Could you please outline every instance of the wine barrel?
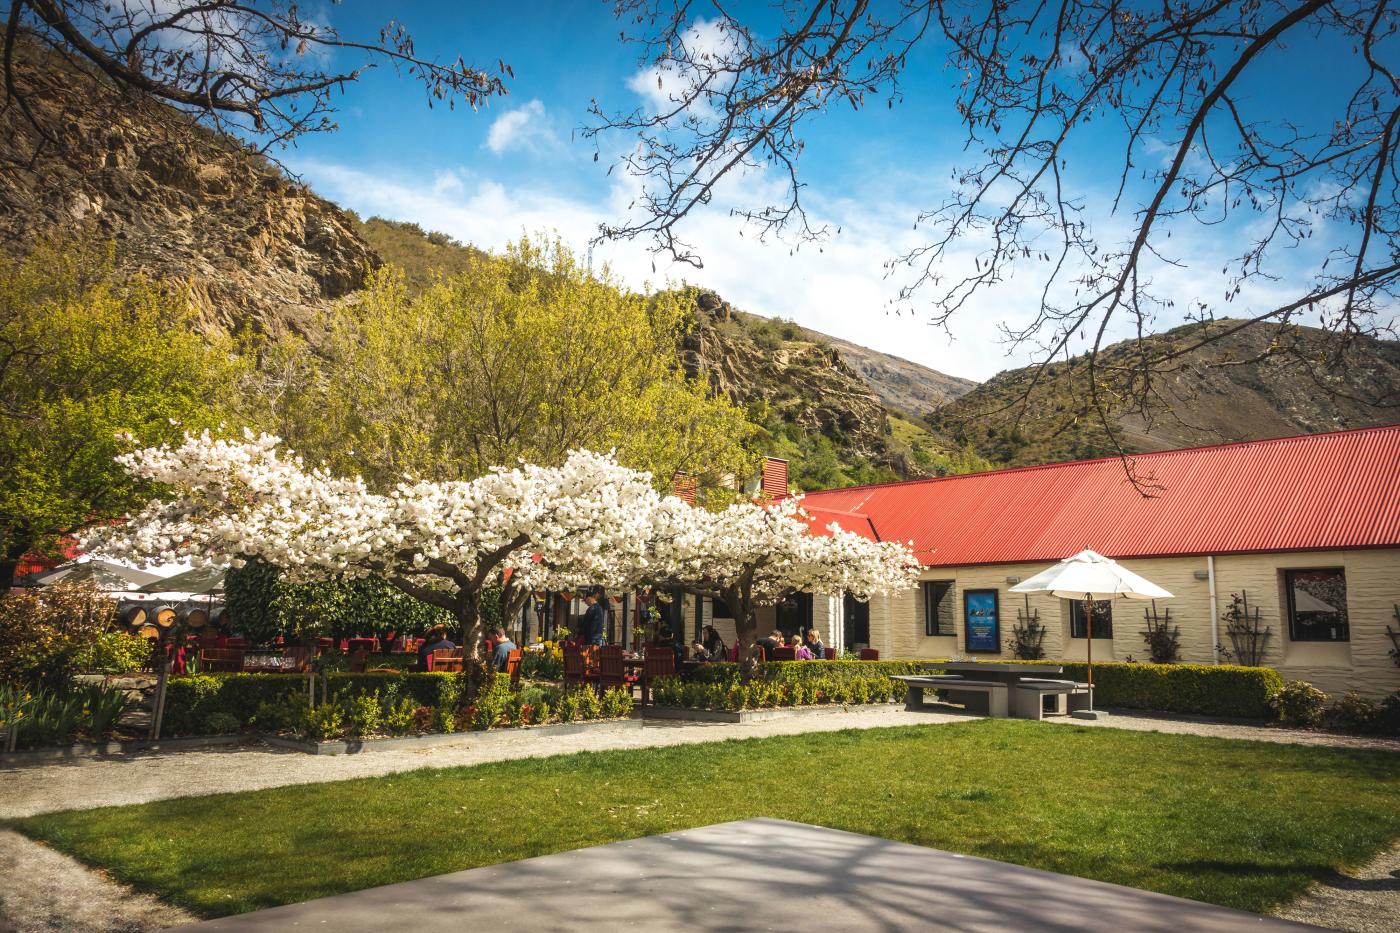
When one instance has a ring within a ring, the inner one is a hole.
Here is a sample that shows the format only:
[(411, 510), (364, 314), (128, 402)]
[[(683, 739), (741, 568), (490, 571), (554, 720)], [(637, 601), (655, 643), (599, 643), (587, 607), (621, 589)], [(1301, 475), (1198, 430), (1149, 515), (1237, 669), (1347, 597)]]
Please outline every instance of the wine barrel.
[(160, 630), (155, 624), (147, 623), (140, 626), (136, 633), (137, 636), (152, 640), (158, 640), (160, 637)]
[(186, 617), (186, 624), (189, 628), (196, 629), (203, 628), (209, 621), (208, 613), (202, 609), (194, 609), (189, 611)]
[(147, 624), (149, 619), (147, 611), (144, 607), (138, 606), (132, 606), (126, 610), (122, 615), (122, 620), (128, 627), (135, 628), (140, 628)]
[(173, 626), (179, 619), (179, 614), (175, 608), (167, 605), (159, 607), (155, 612), (154, 619), (156, 625), (163, 629), (167, 629)]
[(224, 608), (221, 607), (214, 610), (212, 615), (209, 620), (209, 623), (216, 628), (223, 628), (228, 620), (226, 612)]

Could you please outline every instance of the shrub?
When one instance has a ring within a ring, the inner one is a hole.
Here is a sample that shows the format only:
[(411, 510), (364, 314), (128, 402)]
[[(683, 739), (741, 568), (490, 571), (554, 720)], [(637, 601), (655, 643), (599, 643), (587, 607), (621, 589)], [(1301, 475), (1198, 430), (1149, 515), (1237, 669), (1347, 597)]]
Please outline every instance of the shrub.
[(303, 737), (310, 741), (322, 741), (338, 737), (342, 734), (344, 727), (344, 712), (338, 703), (324, 703), (314, 709), (308, 711), (302, 733)]
[(384, 701), (382, 708), (382, 726), (389, 735), (396, 736), (406, 735), (415, 730), (417, 709), (410, 698), (404, 697), (398, 699), (396, 703), (391, 701)]
[(1270, 697), (1270, 706), (1284, 723), (1292, 725), (1313, 726), (1320, 724), (1326, 710), (1328, 696), (1309, 683), (1302, 681), (1290, 681)]
[(1381, 710), (1380, 705), (1361, 696), (1354, 691), (1349, 691), (1328, 710), (1328, 719), (1336, 728), (1346, 731), (1364, 733), (1374, 731), (1377, 727)]
[[(277, 703), (284, 697), (294, 697), (303, 707), (307, 705), (307, 676), (298, 674), (203, 674), (169, 679), (162, 731), (163, 736), (195, 734), (212, 712), (225, 712), (247, 725), (256, 716), (264, 703)], [(329, 697), (334, 699), (379, 691), (381, 695), (408, 699), (415, 706), (454, 708), (460, 695), (461, 678), (459, 674), (440, 672), (417, 673), (355, 674), (333, 672), (327, 675)], [(260, 721), (259, 728), (269, 728)]]
[(48, 587), (12, 590), (0, 598), (0, 682), (53, 690), (63, 689), (78, 671), (82, 657), (105, 632), (115, 618), (115, 603), (91, 585), (60, 584)]
[(150, 640), (122, 632), (112, 631), (99, 634), (91, 644), (79, 650), (75, 658), (75, 668), (82, 672), (114, 675), (128, 674), (140, 670), (151, 656), (152, 644)]
[(372, 693), (363, 693), (351, 696), (344, 696), (337, 699), (336, 704), (340, 706), (343, 712), (345, 733), (348, 737), (361, 738), (377, 732), (381, 722), (381, 704), (379, 691)]
[(412, 709), (411, 720), (411, 730), (417, 734), (424, 734), (434, 730), (438, 711), (431, 707), (424, 706)]
[(211, 735), (218, 735), (238, 732), (242, 725), (236, 718), (226, 713), (214, 712), (205, 721), (205, 732)]
[(1374, 722), (1374, 729), (1384, 735), (1395, 736), (1400, 736), (1400, 689), (1382, 699), (1378, 705), (1377, 712)]

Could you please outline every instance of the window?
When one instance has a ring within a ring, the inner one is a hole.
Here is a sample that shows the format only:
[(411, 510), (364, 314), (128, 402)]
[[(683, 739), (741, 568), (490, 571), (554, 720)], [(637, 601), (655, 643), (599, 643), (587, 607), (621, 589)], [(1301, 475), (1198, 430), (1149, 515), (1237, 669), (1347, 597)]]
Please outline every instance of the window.
[(922, 585), (924, 618), (926, 636), (956, 636), (956, 620), (953, 590), (953, 581), (924, 581)]
[[(1110, 601), (1102, 600), (1093, 602), (1092, 619), (1093, 639), (1109, 639), (1113, 638), (1112, 621), (1112, 606)], [(1071, 600), (1070, 618), (1071, 638), (1085, 638), (1084, 602), (1080, 600)]]
[(1346, 585), (1344, 569), (1323, 569), (1319, 570), (1289, 570), (1284, 572), (1288, 606), (1290, 638), (1295, 641), (1324, 641), (1349, 642), (1349, 623), (1346, 606)]
[(867, 647), (870, 642), (870, 604), (856, 599), (846, 593), (843, 604), (844, 632), (845, 636), (844, 645), (845, 650), (850, 651), (860, 647)]

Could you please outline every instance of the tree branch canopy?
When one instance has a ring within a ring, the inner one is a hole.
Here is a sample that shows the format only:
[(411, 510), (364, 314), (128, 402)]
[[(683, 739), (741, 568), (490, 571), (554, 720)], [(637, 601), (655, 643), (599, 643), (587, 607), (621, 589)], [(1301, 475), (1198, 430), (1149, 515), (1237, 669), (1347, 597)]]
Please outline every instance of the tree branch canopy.
[[(1400, 15), (1390, 0), (1183, 0), (1155, 5), (1112, 0), (901, 2), (870, 9), (863, 3), (775, 4), (760, 28), (729, 8), (662, 0), (622, 0), (615, 6), (668, 103), (617, 113), (594, 104), (593, 138), (619, 130), (636, 139), (619, 164), (643, 183), (628, 216), (601, 229), (602, 238), (641, 239), (680, 262), (702, 261), (682, 237), (685, 224), (729, 174), (760, 173), (777, 199), (732, 210), (743, 225), (802, 244), (833, 233), (805, 210), (799, 165), (805, 127), (835, 108), (901, 107), (914, 49), (925, 45), (945, 57), (949, 100), (964, 127), (964, 154), (945, 197), (910, 212), (924, 242), (891, 257), (885, 269), (900, 283), (896, 304), (948, 329), (975, 299), (1015, 277), (1036, 281), (1040, 299), (1027, 317), (1000, 325), (1009, 349), (1031, 355), (1039, 370), (1012, 405), (1026, 409), (1053, 363), (1084, 349), (1082, 387), (1065, 420), (1097, 418), (1125, 457), (1118, 419), (1129, 413), (1150, 424), (1168, 405), (1162, 386), (1181, 355), (1147, 340), (1165, 324), (1201, 324), (1183, 343), (1210, 342), (1229, 329), (1204, 325), (1220, 317), (1272, 328), (1276, 352), (1324, 383), (1343, 368), (1360, 337), (1394, 336), (1400, 255), (1400, 36)], [(1302, 68), (1327, 70), (1320, 102), (1299, 107), (1288, 92), (1268, 93), (1271, 80)], [(1317, 324), (1327, 335), (1320, 349), (1300, 352), (1297, 324)], [(1126, 336), (1134, 347), (1113, 365), (1100, 369), (1100, 350)], [(1201, 257), (1197, 233), (1215, 227), (1224, 254)], [(1180, 306), (1183, 273), (1189, 274), (1185, 306)]]
[[(305, 15), (297, 4), (283, 0), (186, 0), (173, 4), (147, 0), (14, 0), (10, 7), (3, 56), (7, 105), (15, 101), (28, 113), (21, 90), (12, 81), (11, 58), (18, 35), (29, 34), (56, 51), (94, 66), (113, 82), (183, 110), (219, 130), (250, 136), (266, 147), (287, 143), (303, 133), (334, 130), (332, 94), (358, 79), (365, 69), (388, 63), (423, 85), (430, 108), (437, 101), (453, 107), (460, 101), (474, 110), (506, 91), (505, 78), (514, 75), (502, 61), (494, 71), (467, 65), (461, 56), (446, 62), (422, 57), (416, 51), (412, 36), (401, 23), (391, 21), (369, 42), (341, 36), (335, 28)], [(349, 56), (357, 61), (352, 68), (334, 68), (333, 63)]]

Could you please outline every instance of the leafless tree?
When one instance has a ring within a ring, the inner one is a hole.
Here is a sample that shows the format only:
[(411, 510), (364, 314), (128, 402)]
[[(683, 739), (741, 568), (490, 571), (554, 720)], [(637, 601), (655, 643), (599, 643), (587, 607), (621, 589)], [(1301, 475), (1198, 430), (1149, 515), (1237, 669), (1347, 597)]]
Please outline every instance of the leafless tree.
[[(305, 14), (296, 3), (270, 0), (10, 0), (3, 51), (5, 106), (19, 106), (39, 130), (49, 135), (27, 104), (27, 91), (15, 77), (16, 45), (30, 35), (59, 54), (96, 68), (116, 84), (184, 110), (217, 129), (247, 137), (267, 149), (308, 132), (333, 130), (333, 93), (379, 64), (393, 65), (423, 85), (429, 102), (465, 103), (474, 109), (505, 90), (504, 78), (514, 75), (502, 61), (494, 72), (467, 65), (461, 57), (445, 63), (420, 56), (405, 26), (391, 21), (373, 39), (362, 41), (344, 37), (333, 27)], [(357, 59), (356, 67), (340, 70), (334, 60), (346, 54)]]
[[(1015, 274), (1039, 276), (1040, 299), (1030, 324), (1002, 326), (1011, 348), (1032, 352), (1038, 364), (1014, 403), (1023, 410), (1079, 334), (1090, 348), (1074, 367), (1085, 411), (1096, 416), (1126, 457), (1115, 419), (1130, 411), (1150, 421), (1163, 402), (1160, 376), (1199, 348), (1250, 327), (1272, 326), (1271, 354), (1289, 354), (1325, 388), (1360, 337), (1393, 334), (1400, 267), (1397, 142), (1400, 131), (1400, 18), (1388, 0), (893, 0), (877, 9), (864, 0), (777, 2), (758, 28), (719, 4), (671, 0), (618, 0), (617, 12), (669, 99), (668, 106), (615, 113), (594, 104), (593, 136), (619, 130), (637, 136), (624, 164), (645, 186), (629, 217), (600, 231), (605, 238), (647, 240), (653, 249), (698, 266), (701, 257), (679, 236), (682, 226), (728, 174), (761, 168), (785, 180), (782, 198), (733, 211), (761, 234), (816, 241), (832, 232), (806, 212), (798, 167), (803, 126), (833, 108), (898, 107), (916, 46), (947, 53), (949, 96), (965, 128), (966, 156), (944, 201), (913, 212), (926, 241), (889, 262), (900, 283), (898, 306), (923, 310), (943, 327), (976, 296)], [(1186, 264), (1184, 244), (1196, 225), (1221, 226), (1239, 239), (1239, 252), (1222, 258), (1224, 294), (1196, 294), (1185, 309), (1154, 278)], [(1324, 112), (1257, 90), (1279, 68), (1326, 71), (1326, 83), (1346, 82), (1334, 111)], [(1088, 143), (1101, 148), (1113, 139), (1116, 192), (1109, 211), (1095, 212), (1068, 176)], [(1171, 344), (1147, 338), (1164, 319), (1202, 324)], [(1126, 352), (1100, 353), (1124, 331), (1137, 334)], [(1301, 341), (1297, 323), (1319, 323), (1327, 338)], [(970, 270), (954, 253), (974, 249)], [(1127, 234), (1096, 232), (1095, 220)]]

